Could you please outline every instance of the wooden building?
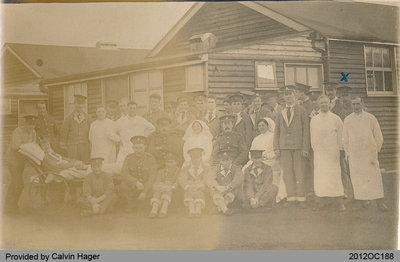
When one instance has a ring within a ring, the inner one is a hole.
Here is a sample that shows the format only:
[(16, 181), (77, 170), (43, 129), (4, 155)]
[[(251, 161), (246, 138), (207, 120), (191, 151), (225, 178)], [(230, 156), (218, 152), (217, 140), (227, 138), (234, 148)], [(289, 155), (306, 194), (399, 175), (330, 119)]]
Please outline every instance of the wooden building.
[[(397, 136), (399, 65), (399, 48), (397, 15), (399, 7), (356, 2), (312, 2), (270, 2), (196, 3), (188, 11), (150, 52), (145, 58), (129, 65), (83, 73), (72, 74), (64, 77), (49, 78), (41, 82), (43, 88), (48, 90), (50, 107), (60, 120), (67, 114), (70, 94), (68, 90), (86, 90), (89, 98), (87, 111), (92, 112), (94, 103), (104, 102), (105, 97), (116, 99), (126, 95), (138, 103), (143, 113), (148, 106), (148, 95), (152, 93), (162, 93), (164, 102), (173, 101), (183, 92), (190, 93), (202, 92), (215, 95), (220, 106), (225, 95), (239, 91), (250, 91), (268, 96), (275, 95), (279, 87), (296, 82), (301, 82), (311, 85), (313, 90), (324, 90), (324, 83), (329, 81), (349, 85), (358, 94), (364, 97), (368, 111), (376, 115), (381, 125), (385, 141), (380, 157), (382, 167), (389, 170), (397, 169), (398, 147)], [(348, 82), (343, 82), (341, 73), (348, 74)]]

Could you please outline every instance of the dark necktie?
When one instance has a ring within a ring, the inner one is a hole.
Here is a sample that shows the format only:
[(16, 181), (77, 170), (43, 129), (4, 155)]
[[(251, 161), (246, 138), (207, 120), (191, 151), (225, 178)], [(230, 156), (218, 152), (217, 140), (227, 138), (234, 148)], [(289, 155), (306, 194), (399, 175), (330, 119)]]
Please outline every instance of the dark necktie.
[(213, 114), (213, 112), (209, 112), (209, 117), (208, 115), (209, 122), (211, 122)]
[(287, 107), (287, 117), (288, 121), (290, 121), (291, 115), (292, 111), (291, 113), (291, 107)]

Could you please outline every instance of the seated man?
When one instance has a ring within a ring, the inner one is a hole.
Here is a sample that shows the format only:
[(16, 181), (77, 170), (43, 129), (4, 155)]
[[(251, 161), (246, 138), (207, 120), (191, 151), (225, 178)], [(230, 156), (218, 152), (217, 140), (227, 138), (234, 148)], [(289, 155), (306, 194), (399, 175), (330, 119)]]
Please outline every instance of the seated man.
[(210, 167), (204, 164), (202, 160), (202, 155), (203, 149), (200, 147), (192, 147), (188, 149), (188, 153), (190, 156), (190, 160), (189, 164), (183, 167), (180, 174), (179, 179), (179, 185), (183, 188), (184, 192), (184, 203), (189, 209), (189, 217), (200, 217), (202, 209), (205, 207), (205, 197), (204, 192), (206, 189), (206, 180), (210, 176), (211, 172)]
[(244, 182), (243, 187), (245, 198), (244, 206), (248, 208), (249, 204), (252, 208), (264, 207), (270, 203), (273, 204), (278, 191), (278, 187), (273, 184), (273, 173), (271, 167), (267, 165), (263, 162), (262, 157), (263, 150), (251, 150), (250, 153), (253, 163), (245, 169), (244, 174)]
[(145, 199), (152, 186), (157, 170), (157, 164), (153, 156), (146, 152), (147, 138), (143, 136), (133, 136), (131, 139), (134, 153), (127, 156), (124, 161), (121, 173), (122, 180), (121, 185), (121, 190), (127, 204), (126, 211), (130, 212), (134, 210), (137, 204), (137, 200), (142, 201)]
[(102, 171), (102, 166), (103, 158), (92, 158), (91, 161), (91, 167), (92, 171), (86, 178), (83, 184), (83, 199), (80, 199), (79, 203), (82, 209), (81, 215), (84, 216), (91, 215), (102, 214), (110, 210), (115, 202), (116, 198), (116, 194), (114, 192), (114, 186), (112, 176), (107, 174)]
[(41, 143), (41, 147), (45, 153), (45, 155), (42, 164), (44, 168), (48, 173), (48, 175), (45, 182), (49, 184), (52, 180), (56, 179), (54, 175), (59, 175), (63, 177), (68, 180), (75, 178), (81, 178), (86, 177), (87, 173), (87, 169), (88, 167), (84, 165), (82, 161), (78, 160), (74, 160), (66, 158), (57, 153), (55, 153), (51, 147), (50, 140), (46, 139), (42, 139)]
[(232, 214), (232, 210), (228, 209), (228, 205), (232, 203), (236, 199), (242, 200), (243, 194), (242, 190), (243, 180), (243, 174), (240, 166), (233, 164), (233, 152), (228, 150), (222, 150), (218, 152), (219, 164), (216, 168), (217, 169), (213, 172), (213, 176), (209, 182), (209, 186), (212, 188), (211, 192), (214, 203), (217, 207), (218, 211), (223, 214), (228, 215)]
[(171, 203), (172, 193), (177, 187), (177, 179), (180, 172), (180, 168), (178, 166), (179, 160), (177, 155), (173, 152), (166, 152), (164, 157), (165, 161), (165, 168), (159, 169), (157, 176), (153, 185), (153, 196), (150, 201), (152, 206), (152, 209), (149, 215), (150, 218), (155, 218), (157, 215), (161, 218), (166, 217), (169, 204)]

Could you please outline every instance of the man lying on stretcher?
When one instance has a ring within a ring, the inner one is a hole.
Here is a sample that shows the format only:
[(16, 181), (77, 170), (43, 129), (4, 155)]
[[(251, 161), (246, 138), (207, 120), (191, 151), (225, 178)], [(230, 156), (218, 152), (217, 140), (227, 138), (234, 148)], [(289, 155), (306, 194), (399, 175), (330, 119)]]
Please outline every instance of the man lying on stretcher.
[(51, 147), (49, 139), (43, 139), (40, 143), (41, 147), (45, 153), (44, 159), (43, 160), (42, 165), (49, 175), (47, 177), (45, 182), (49, 183), (57, 178), (53, 175), (58, 175), (63, 177), (68, 180), (84, 178), (87, 176), (88, 170), (88, 166), (83, 163), (82, 161), (70, 159), (64, 157), (59, 154), (55, 153)]

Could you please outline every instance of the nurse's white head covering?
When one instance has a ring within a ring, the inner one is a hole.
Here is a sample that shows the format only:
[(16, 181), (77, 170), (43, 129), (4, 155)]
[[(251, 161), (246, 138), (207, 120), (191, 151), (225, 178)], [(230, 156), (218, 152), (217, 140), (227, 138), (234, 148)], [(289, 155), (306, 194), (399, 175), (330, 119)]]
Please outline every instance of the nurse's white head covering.
[[(272, 118), (266, 117), (262, 119), (265, 120), (267, 123), (268, 127), (268, 131), (273, 133), (275, 129), (275, 124), (274, 120), (270, 119)], [(257, 124), (258, 126), (259, 121)], [(259, 122), (261, 120), (260, 118)]]
[(210, 131), (208, 126), (204, 121), (198, 120), (194, 120), (188, 127), (186, 130), (184, 137), (183, 135), (183, 140), (186, 141), (190, 138), (194, 136), (195, 134), (195, 132), (193, 130), (193, 124), (197, 122), (198, 123), (201, 125), (202, 129), (201, 134), (208, 137), (208, 138), (212, 140), (213, 137)]

